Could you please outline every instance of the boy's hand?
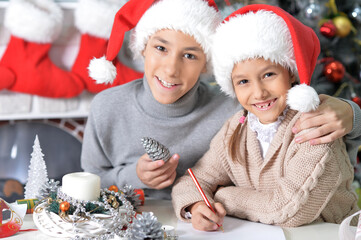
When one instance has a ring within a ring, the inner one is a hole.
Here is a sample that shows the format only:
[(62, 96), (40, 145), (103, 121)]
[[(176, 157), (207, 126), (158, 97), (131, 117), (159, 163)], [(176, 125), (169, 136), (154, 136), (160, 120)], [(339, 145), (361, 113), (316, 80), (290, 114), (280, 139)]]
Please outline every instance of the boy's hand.
[(214, 206), (216, 213), (215, 213), (205, 204), (206, 203), (202, 201), (194, 204), (189, 207), (189, 211), (191, 212), (192, 216), (192, 225), (195, 229), (203, 231), (216, 231), (218, 228), (218, 224), (220, 227), (223, 223), (224, 218), (226, 214), (226, 212), (222, 204), (220, 203), (215, 203)]
[(146, 153), (137, 161), (136, 171), (138, 178), (145, 184), (151, 188), (156, 189), (162, 189), (171, 185), (172, 185), (176, 177), (176, 169), (178, 164), (179, 156), (178, 154), (174, 154), (166, 163), (162, 160), (152, 161)]
[(328, 143), (344, 136), (349, 133), (352, 129), (353, 125), (353, 114), (352, 107), (346, 102), (337, 98), (321, 94), (319, 96), (321, 103), (317, 110), (309, 113), (303, 113), (300, 119), (297, 121), (292, 130), (295, 134), (303, 130), (311, 128), (316, 128), (308, 132), (297, 137), (295, 140), (298, 143), (302, 143), (308, 141), (313, 145), (319, 144)]

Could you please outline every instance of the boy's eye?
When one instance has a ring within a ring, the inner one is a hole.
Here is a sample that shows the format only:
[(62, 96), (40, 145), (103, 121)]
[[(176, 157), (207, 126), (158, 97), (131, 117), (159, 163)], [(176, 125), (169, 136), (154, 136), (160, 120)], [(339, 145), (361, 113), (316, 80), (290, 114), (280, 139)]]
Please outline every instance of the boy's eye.
[(161, 46), (156, 46), (156, 49), (160, 51), (166, 51), (165, 47)]
[(190, 59), (195, 59), (196, 58), (195, 55), (187, 53), (184, 55), (185, 58)]
[(242, 80), (240, 80), (236, 83), (239, 85), (243, 85), (249, 82), (247, 81), (249, 80), (244, 79)]
[(274, 73), (270, 72), (271, 73), (266, 73), (264, 76), (264, 78), (270, 77), (274, 75)]

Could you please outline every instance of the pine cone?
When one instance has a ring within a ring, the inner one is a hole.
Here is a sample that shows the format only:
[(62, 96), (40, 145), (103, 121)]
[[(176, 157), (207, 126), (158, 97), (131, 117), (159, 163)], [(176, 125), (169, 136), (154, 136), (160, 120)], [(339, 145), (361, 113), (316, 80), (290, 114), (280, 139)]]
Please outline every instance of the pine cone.
[(165, 162), (168, 161), (171, 156), (169, 150), (163, 145), (157, 141), (151, 138), (145, 137), (141, 139), (141, 140), (146, 152), (153, 161), (158, 160), (164, 160)]
[(155, 240), (164, 239), (164, 232), (162, 229), (162, 224), (158, 222), (157, 217), (151, 212), (144, 212), (141, 214), (137, 214), (136, 219), (135, 217), (131, 226), (133, 226), (132, 227), (130, 231), (131, 239), (138, 240), (150, 239)]
[(59, 187), (59, 181), (55, 181), (54, 179), (50, 179), (42, 185), (41, 189), (39, 191), (39, 195), (36, 197), (40, 200), (47, 198), (52, 192), (56, 193)]
[(134, 189), (131, 185), (127, 185), (127, 183), (121, 190), (124, 194), (126, 199), (131, 203), (135, 210), (137, 209), (137, 207), (141, 205), (141, 200), (139, 198), (140, 195), (135, 193), (134, 190)]

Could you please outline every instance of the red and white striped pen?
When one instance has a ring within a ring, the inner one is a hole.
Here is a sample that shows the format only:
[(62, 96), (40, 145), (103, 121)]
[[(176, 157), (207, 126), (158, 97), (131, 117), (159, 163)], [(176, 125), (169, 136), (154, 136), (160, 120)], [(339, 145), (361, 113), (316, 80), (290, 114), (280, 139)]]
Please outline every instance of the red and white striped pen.
[[(188, 172), (190, 175), (197, 188), (206, 204), (214, 213), (216, 213), (203, 191), (201, 187), (192, 170), (191, 169), (190, 167), (188, 170)], [(222, 230), (223, 233), (224, 231), (223, 226), (216, 223), (218, 227)]]

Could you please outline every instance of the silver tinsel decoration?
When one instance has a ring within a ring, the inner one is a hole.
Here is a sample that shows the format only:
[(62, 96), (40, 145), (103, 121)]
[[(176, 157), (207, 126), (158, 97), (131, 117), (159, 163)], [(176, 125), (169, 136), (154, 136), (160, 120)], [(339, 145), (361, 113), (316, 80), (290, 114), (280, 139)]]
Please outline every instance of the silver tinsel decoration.
[(146, 152), (153, 161), (158, 160), (164, 160), (164, 162), (168, 161), (171, 156), (168, 148), (167, 148), (163, 145), (157, 141), (153, 139), (148, 137), (145, 137), (141, 139), (141, 141), (144, 147)]
[(124, 194), (126, 199), (133, 205), (134, 209), (138, 209), (136, 208), (141, 205), (141, 200), (139, 198), (140, 195), (135, 193), (134, 190), (134, 188), (130, 185), (126, 185), (128, 184), (124, 185), (122, 189), (121, 190)]
[(356, 2), (354, 6), (353, 7), (352, 11), (349, 15), (350, 18), (355, 20), (358, 24), (361, 24), (361, 8), (360, 4)]
[(37, 199), (41, 200), (47, 198), (52, 192), (55, 193), (58, 191), (59, 185), (59, 181), (55, 181), (54, 179), (50, 179), (42, 185), (40, 190), (39, 191), (39, 196), (38, 194)]
[(324, 6), (321, 4), (320, 4), (319, 0), (309, 0), (308, 4), (300, 11), (301, 15), (300, 17), (303, 22), (307, 25), (311, 27), (316, 27), (320, 19), (321, 21), (323, 14), (325, 10)]
[[(121, 238), (124, 237), (128, 237), (131, 235), (123, 228), (128, 228), (131, 226), (131, 222), (134, 217), (135, 213), (133, 206), (126, 199), (124, 195), (119, 192), (114, 192), (105, 188), (100, 190), (100, 195), (101, 201), (88, 201), (75, 199), (63, 192), (58, 187), (57, 196), (57, 201), (65, 201), (75, 208), (75, 210), (72, 215), (66, 215), (62, 217), (63, 222), (71, 223), (73, 227), (69, 234), (76, 234), (73, 239), (78, 240), (105, 240), (114, 239), (115, 235)], [(107, 217), (100, 217), (96, 214), (91, 214), (91, 210), (87, 210), (86, 207), (90, 203), (96, 205), (101, 208), (105, 209)], [(95, 232), (84, 231), (79, 225), (87, 223), (91, 224), (90, 222), (100, 225), (99, 229)], [(119, 210), (119, 206), (114, 206), (109, 201), (111, 196), (115, 199), (119, 199), (122, 204), (121, 211)]]
[(162, 228), (162, 224), (158, 222), (157, 218), (158, 217), (154, 216), (153, 212), (143, 212), (142, 214), (138, 214), (133, 220), (133, 224), (132, 224), (130, 232), (131, 232), (131, 239), (138, 240), (142, 240), (149, 239), (155, 240), (164, 239), (164, 232)]

